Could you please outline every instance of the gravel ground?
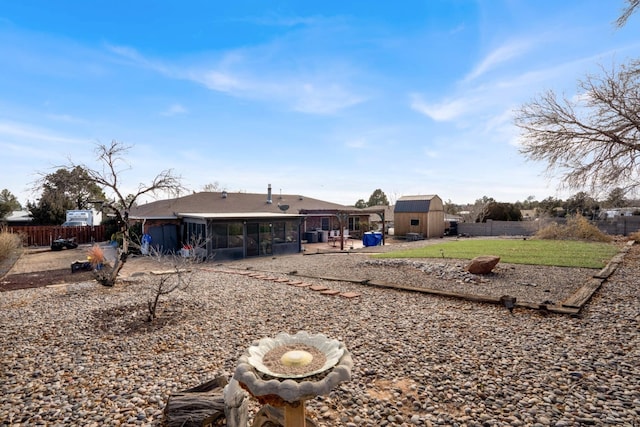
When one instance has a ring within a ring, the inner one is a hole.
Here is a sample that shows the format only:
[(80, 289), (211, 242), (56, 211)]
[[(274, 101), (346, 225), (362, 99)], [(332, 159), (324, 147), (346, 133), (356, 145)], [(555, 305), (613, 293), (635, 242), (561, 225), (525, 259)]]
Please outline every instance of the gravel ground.
[(295, 271), (297, 277), (307, 277), (340, 278), (346, 281), (362, 281), (371, 280), (392, 284), (472, 295), (498, 297), (505, 295), (514, 296), (521, 302), (554, 304), (561, 302), (583, 285), (597, 270), (582, 268), (543, 267), (537, 266), (499, 263), (489, 275), (475, 275), (464, 271), (469, 260), (441, 259), (375, 259), (362, 252), (308, 255), (302, 260), (292, 263), (290, 257), (277, 257), (263, 260), (258, 264), (253, 261), (239, 261), (233, 264), (234, 268), (257, 270), (265, 272), (285, 274)]
[[(607, 281), (577, 318), (516, 308), (512, 316), (504, 307), (348, 283), (309, 278), (300, 279), (308, 283), (359, 294), (356, 298), (322, 295), (307, 288), (207, 268), (192, 275), (189, 288), (169, 295), (155, 324), (144, 323), (149, 275), (108, 288), (90, 282), (1, 293), (0, 301), (2, 380), (0, 384), (0, 425), (159, 425), (169, 394), (194, 386), (223, 373), (231, 377), (240, 354), (255, 340), (282, 332), (293, 333), (304, 330), (338, 339), (348, 347), (355, 363), (350, 381), (337, 387), (331, 394), (307, 402), (308, 415), (320, 426), (410, 426), (414, 425), (505, 426), (640, 425), (640, 305), (638, 301), (640, 249), (633, 246), (621, 268)], [(267, 270), (270, 277), (288, 277), (285, 272), (349, 278), (374, 275), (379, 280), (437, 286), (481, 287), (502, 293), (506, 282), (495, 285), (515, 270), (503, 265), (496, 274), (477, 282), (465, 282), (465, 275), (447, 262), (435, 267), (414, 264), (380, 265), (361, 254), (331, 254), (287, 257), (228, 263), (223, 268)], [(510, 277), (522, 299), (562, 298), (563, 293), (580, 285), (587, 271), (534, 269)]]

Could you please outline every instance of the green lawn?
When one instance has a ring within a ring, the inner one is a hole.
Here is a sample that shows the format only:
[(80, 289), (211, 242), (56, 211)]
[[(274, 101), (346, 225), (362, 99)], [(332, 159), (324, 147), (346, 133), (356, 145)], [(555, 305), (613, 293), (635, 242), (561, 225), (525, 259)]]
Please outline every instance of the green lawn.
[(415, 249), (392, 252), (376, 255), (377, 258), (438, 258), (471, 259), (477, 256), (486, 255), (498, 255), (503, 263), (526, 264), (569, 267), (603, 268), (606, 264), (619, 250), (614, 244), (577, 241), (502, 239), (459, 239)]

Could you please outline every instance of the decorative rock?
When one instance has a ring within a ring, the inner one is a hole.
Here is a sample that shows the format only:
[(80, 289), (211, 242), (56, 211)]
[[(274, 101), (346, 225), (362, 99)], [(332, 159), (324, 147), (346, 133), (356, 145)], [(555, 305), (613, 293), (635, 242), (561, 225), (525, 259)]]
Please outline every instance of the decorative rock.
[(479, 256), (472, 259), (469, 264), (465, 268), (465, 270), (473, 274), (489, 274), (498, 263), (500, 261), (500, 257), (494, 256)]

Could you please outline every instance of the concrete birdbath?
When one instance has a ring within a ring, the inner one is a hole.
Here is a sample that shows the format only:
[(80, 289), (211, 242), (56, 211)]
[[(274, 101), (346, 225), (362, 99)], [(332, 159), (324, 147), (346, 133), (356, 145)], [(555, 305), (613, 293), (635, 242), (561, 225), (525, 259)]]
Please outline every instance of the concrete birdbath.
[(301, 331), (293, 335), (281, 333), (274, 338), (264, 338), (252, 344), (240, 358), (234, 376), (241, 386), (261, 403), (284, 408), (284, 427), (306, 427), (306, 422), (304, 401), (320, 395), (327, 395), (339, 383), (350, 380), (353, 363), (351, 356), (343, 344), (322, 334), (314, 335)]

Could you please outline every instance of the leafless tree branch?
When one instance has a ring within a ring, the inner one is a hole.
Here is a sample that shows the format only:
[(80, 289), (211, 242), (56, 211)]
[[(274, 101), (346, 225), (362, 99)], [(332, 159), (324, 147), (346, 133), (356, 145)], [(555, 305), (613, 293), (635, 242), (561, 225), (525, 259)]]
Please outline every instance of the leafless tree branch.
[(640, 6), (640, 0), (626, 0), (627, 6), (623, 10), (621, 14), (615, 23), (618, 28), (623, 27), (627, 22), (629, 18)]
[(602, 76), (588, 76), (578, 84), (579, 95), (571, 99), (558, 97), (553, 91), (549, 91), (520, 108), (516, 113), (515, 123), (521, 129), (522, 143), (520, 151), (531, 160), (546, 162), (549, 174), (561, 173), (567, 188), (582, 188), (588, 185), (592, 190), (627, 185), (637, 186), (639, 182), (640, 136), (640, 60), (634, 60), (625, 65), (609, 70), (603, 69)]
[(161, 192), (172, 194), (179, 193), (183, 188), (181, 184), (181, 177), (174, 175), (172, 170), (165, 170), (161, 172), (152, 180), (151, 184), (139, 184), (137, 193), (128, 196), (123, 193), (121, 178), (123, 172), (131, 167), (127, 166), (125, 155), (131, 147), (114, 140), (109, 145), (98, 144), (96, 148), (96, 157), (101, 165), (101, 169), (94, 169), (84, 165), (78, 165), (70, 161), (70, 168), (79, 166), (85, 169), (90, 179), (108, 193), (113, 193), (113, 199), (103, 201), (103, 206), (112, 210), (116, 215), (118, 222), (122, 226), (123, 238), (123, 245), (112, 269), (110, 280), (110, 285), (114, 284), (118, 274), (126, 261), (130, 239), (129, 233), (128, 212), (141, 196), (149, 193), (154, 194)]

